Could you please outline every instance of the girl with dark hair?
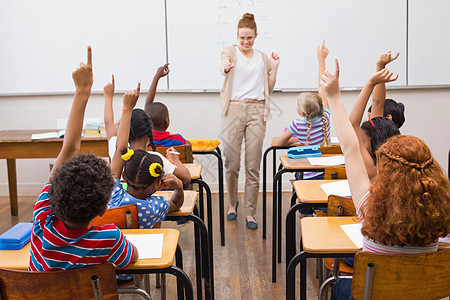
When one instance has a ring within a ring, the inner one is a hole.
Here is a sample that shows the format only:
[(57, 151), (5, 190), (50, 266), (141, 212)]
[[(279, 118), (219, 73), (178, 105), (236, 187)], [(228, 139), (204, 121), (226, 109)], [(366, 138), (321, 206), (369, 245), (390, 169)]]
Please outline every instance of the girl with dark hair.
[[(417, 137), (397, 135), (388, 139), (376, 152), (377, 160), (378, 176), (371, 181), (366, 169), (361, 153), (358, 138), (348, 117), (340, 95), (339, 80), (339, 66), (336, 59), (336, 70), (334, 74), (329, 71), (324, 73), (321, 83), (329, 101), (332, 116), (343, 153), (345, 157), (347, 175), (353, 200), (362, 224), (362, 233), (364, 237), (363, 251), (367, 251), (387, 254), (417, 254), (437, 251), (439, 237), (446, 237), (450, 232), (450, 183), (440, 167), (433, 157), (430, 150), (424, 142)], [(333, 288), (331, 299), (351, 299), (351, 281), (339, 279)]]
[[(190, 173), (180, 160), (179, 157), (174, 148), (168, 148), (166, 154), (168, 159), (156, 151), (156, 147), (153, 138), (153, 127), (152, 120), (144, 110), (136, 108), (132, 112), (129, 136), (129, 144), (131, 149), (135, 150), (139, 149), (146, 150), (148, 145), (153, 149), (149, 153), (159, 156), (163, 162), (164, 170), (165, 174), (173, 174), (185, 184), (190, 183)], [(105, 102), (104, 120), (108, 143), (109, 156), (112, 158), (116, 150), (117, 131), (114, 125), (113, 99), (114, 91), (114, 74), (112, 77), (112, 83), (108, 83), (104, 88)]]

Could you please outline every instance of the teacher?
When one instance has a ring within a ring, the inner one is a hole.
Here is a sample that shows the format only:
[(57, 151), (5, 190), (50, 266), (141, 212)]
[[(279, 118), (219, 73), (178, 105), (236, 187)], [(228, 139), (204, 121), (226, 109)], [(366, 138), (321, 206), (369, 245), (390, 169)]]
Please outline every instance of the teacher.
[(239, 20), (237, 33), (238, 45), (224, 47), (221, 54), (221, 72), (225, 77), (220, 96), (221, 100), (222, 122), (222, 135), (224, 146), (226, 177), (229, 199), (229, 207), (227, 215), (227, 219), (231, 221), (237, 219), (238, 197), (238, 178), (240, 167), (241, 148), (243, 139), (245, 140), (245, 179), (244, 212), (246, 216), (246, 224), (249, 229), (256, 229), (258, 225), (255, 219), (259, 189), (259, 175), (263, 141), (265, 136), (266, 124), (269, 117), (270, 97), (275, 84), (277, 71), (280, 60), (276, 53), (271, 53), (271, 61), (266, 54), (253, 48), (254, 43), (257, 36), (257, 28), (253, 14), (247, 13)]

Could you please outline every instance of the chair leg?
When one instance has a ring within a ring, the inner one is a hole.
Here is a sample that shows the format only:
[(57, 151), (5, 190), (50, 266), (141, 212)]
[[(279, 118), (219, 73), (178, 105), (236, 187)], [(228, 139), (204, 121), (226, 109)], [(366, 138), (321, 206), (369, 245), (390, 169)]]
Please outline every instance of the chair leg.
[(316, 278), (318, 278), (319, 284), (319, 286), (323, 283), (324, 279), (323, 274), (323, 259), (321, 258), (317, 258), (316, 261)]
[(156, 275), (155, 273), (156, 279), (156, 288), (161, 288), (161, 275), (162, 274), (158, 273)]
[(150, 276), (149, 274), (145, 274), (144, 277), (144, 289), (149, 295), (151, 294), (150, 289)]
[(161, 275), (161, 300), (166, 300), (166, 275), (167, 274), (163, 273)]
[(326, 300), (327, 298), (327, 296), (328, 286), (333, 283), (339, 278), (337, 278), (333, 276), (323, 282), (321, 286), (320, 284), (319, 295), (318, 299), (321, 300)]

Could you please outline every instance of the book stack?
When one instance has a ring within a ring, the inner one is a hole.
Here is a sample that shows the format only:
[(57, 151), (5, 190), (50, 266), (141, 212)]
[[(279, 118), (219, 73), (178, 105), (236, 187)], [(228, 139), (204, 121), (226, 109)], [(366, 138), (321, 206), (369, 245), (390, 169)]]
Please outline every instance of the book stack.
[[(106, 136), (106, 131), (104, 122), (90, 122), (85, 125), (85, 131), (84, 129), (85, 136)], [(119, 120), (118, 122), (117, 120), (114, 124), (116, 128), (117, 130), (118, 128)]]

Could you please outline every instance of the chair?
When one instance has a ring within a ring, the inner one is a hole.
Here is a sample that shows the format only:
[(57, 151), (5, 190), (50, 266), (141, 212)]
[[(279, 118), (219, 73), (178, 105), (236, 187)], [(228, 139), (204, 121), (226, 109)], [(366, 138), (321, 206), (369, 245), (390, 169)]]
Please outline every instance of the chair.
[(355, 299), (405, 299), (409, 300), (420, 299), (438, 299), (450, 296), (450, 250), (438, 250), (437, 252), (422, 254), (394, 255), (378, 254), (367, 252), (359, 252), (356, 254), (352, 287), (352, 294)]
[[(345, 263), (339, 258), (324, 258), (323, 261), (328, 270), (332, 271), (331, 277), (322, 282), (319, 277), (320, 286), (319, 293), (319, 299), (324, 299), (328, 286), (336, 281), (339, 277), (340, 272), (352, 274), (353, 272), (353, 268)], [(352, 198), (343, 197), (335, 195), (328, 195), (327, 214), (329, 216), (356, 216), (356, 209), (353, 202)], [(320, 263), (318, 258), (318, 264), (322, 264)], [(321, 272), (321, 268), (319, 268), (319, 272)]]
[[(138, 214), (136, 205), (131, 204), (120, 207), (108, 209), (103, 216), (98, 216), (93, 219), (89, 225), (90, 226), (102, 226), (106, 224), (115, 224), (118, 228), (123, 229), (128, 229), (139, 228), (138, 221)], [(143, 277), (136, 275), (134, 277), (134, 284), (130, 287), (130, 283), (120, 284), (118, 290), (119, 294), (125, 294), (129, 293), (138, 294), (147, 299), (151, 299), (150, 295), (149, 275), (147, 274)], [(145, 290), (139, 288), (142, 277), (144, 280)]]
[(324, 177), (325, 180), (334, 179), (347, 179), (347, 177), (346, 173), (345, 166), (339, 167), (333, 166), (329, 166), (325, 168)]
[[(180, 153), (180, 161), (183, 163), (191, 163), (193, 162), (193, 158), (192, 147), (190, 143), (186, 143), (188, 144), (176, 146), (172, 146), (176, 151)], [(157, 146), (155, 151), (165, 156), (166, 156), (166, 152), (168, 148), (172, 148), (171, 147), (167, 147)], [(152, 150), (151, 146), (147, 146), (147, 151), (152, 151)]]
[(30, 299), (111, 299), (118, 299), (118, 291), (114, 266), (109, 263), (104, 263), (83, 268), (68, 270), (64, 270), (40, 272), (0, 269), (0, 281), (1, 299), (15, 300)]

